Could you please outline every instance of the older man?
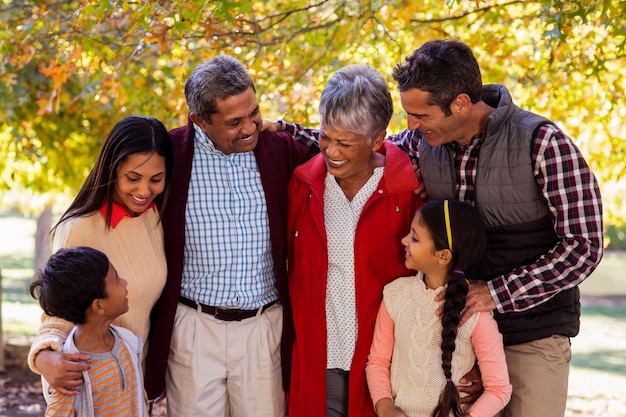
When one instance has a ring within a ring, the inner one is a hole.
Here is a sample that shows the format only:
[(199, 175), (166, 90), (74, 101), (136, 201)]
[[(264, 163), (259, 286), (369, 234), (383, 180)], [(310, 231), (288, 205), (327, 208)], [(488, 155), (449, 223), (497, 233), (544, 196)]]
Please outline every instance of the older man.
[[(289, 312), (286, 284), (285, 231), (288, 183), (295, 167), (309, 159), (315, 151), (293, 141), (288, 134), (261, 132), (262, 120), (253, 81), (244, 66), (231, 56), (218, 56), (197, 67), (186, 81), (185, 94), (189, 110), (189, 124), (171, 131), (175, 155), (175, 170), (163, 220), (169, 273), (166, 286), (155, 312), (150, 343), (161, 348), (151, 350), (146, 363), (146, 386), (150, 399), (160, 395), (166, 385), (168, 415), (179, 417), (204, 416), (285, 416), (285, 398), (281, 381), (281, 337), (283, 329), (283, 310)], [(291, 327), (289, 314), (285, 318), (286, 335)]]

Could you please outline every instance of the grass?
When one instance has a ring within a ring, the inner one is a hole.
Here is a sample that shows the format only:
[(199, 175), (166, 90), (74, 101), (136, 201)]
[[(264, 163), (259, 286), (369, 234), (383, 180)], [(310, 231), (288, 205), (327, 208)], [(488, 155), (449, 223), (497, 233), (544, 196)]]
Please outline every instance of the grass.
[(5, 337), (9, 340), (33, 336), (36, 332), (39, 322), (40, 310), (35, 300), (30, 297), (27, 292), (27, 286), (34, 277), (34, 239), (36, 227), (36, 223), (34, 219), (12, 215), (4, 214), (0, 216), (0, 229), (2, 233), (0, 240), (0, 271), (2, 275), (2, 324)]
[(626, 416), (626, 307), (583, 307), (582, 313), (580, 334), (572, 340), (572, 348), (573, 356), (570, 371), (567, 410), (565, 417), (601, 417), (608, 416), (615, 417)]
[(591, 371), (614, 373), (620, 375), (626, 375), (626, 308), (591, 307), (583, 309), (582, 313), (580, 337), (572, 338), (573, 349), (575, 353), (572, 360), (572, 366)]

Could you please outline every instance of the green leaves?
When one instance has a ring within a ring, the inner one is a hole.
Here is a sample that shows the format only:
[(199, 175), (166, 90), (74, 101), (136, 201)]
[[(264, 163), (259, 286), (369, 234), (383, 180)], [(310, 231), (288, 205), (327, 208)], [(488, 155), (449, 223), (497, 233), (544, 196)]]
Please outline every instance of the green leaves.
[[(187, 122), (183, 86), (191, 70), (206, 59), (224, 53), (235, 56), (247, 65), (256, 82), (263, 115), (269, 119), (284, 118), (315, 126), (319, 123), (317, 111), (319, 93), (332, 73), (341, 66), (357, 62), (372, 65), (389, 79), (397, 109), (389, 131), (405, 128), (405, 119), (391, 75), (393, 67), (427, 39), (455, 36), (472, 47), (480, 63), (485, 83), (506, 83), (518, 104), (542, 114), (560, 123), (588, 157), (607, 191), (624, 177), (625, 124), (626, 52), (625, 0), (511, 0), (498, 2), (447, 0), (444, 7), (440, 1), (265, 0), (261, 1), (163, 0), (159, 1), (81, 0), (4, 0), (0, 5), (0, 55), (0, 151), (10, 159), (0, 162), (0, 189), (28, 185), (43, 191), (74, 193), (94, 161), (99, 147), (116, 120), (131, 114), (153, 115), (171, 128)], [(622, 211), (616, 204), (611, 213)]]

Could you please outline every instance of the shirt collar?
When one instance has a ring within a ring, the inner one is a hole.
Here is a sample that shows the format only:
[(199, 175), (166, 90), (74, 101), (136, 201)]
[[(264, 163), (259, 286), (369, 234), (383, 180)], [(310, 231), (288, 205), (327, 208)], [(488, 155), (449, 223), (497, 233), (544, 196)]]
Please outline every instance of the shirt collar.
[(472, 138), (469, 144), (464, 146), (460, 145), (456, 142), (452, 142), (452, 147), (458, 150), (464, 151), (467, 150), (471, 150), (475, 148), (476, 147), (480, 146), (484, 138), (484, 134), (483, 132), (479, 132), (479, 133), (472, 137)]
[(213, 142), (206, 133), (197, 124), (193, 123), (195, 134), (195, 140), (198, 145), (206, 149), (211, 152), (218, 152)]
[[(145, 210), (135, 215), (127, 210), (124, 206), (120, 205), (115, 202), (112, 203), (111, 222), (111, 228), (115, 228), (125, 217), (139, 217), (147, 211), (151, 209), (155, 209), (155, 204), (153, 200)], [(107, 200), (105, 199), (102, 205), (99, 210), (102, 215), (106, 218), (107, 214)]]

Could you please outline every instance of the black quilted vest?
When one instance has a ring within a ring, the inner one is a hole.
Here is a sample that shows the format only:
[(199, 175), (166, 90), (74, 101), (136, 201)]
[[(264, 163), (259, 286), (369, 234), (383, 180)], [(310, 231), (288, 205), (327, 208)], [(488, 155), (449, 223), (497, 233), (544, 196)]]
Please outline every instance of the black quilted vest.
[[(517, 267), (532, 263), (548, 251), (557, 241), (548, 208), (534, 179), (531, 155), (531, 140), (536, 129), (551, 121), (521, 109), (513, 104), (507, 88), (497, 85), (485, 85), (483, 89), (483, 101), (497, 110), (488, 118), (478, 157), (475, 206), (479, 209), (488, 230), (487, 255), (474, 273), (475, 278), (487, 280), (510, 272)], [(558, 293), (544, 303), (522, 312), (494, 314), (506, 345), (520, 344), (558, 334), (572, 337), (578, 333), (580, 312), (579, 291), (576, 287)], [(448, 145), (431, 147), (422, 139), (419, 146), (419, 164), (422, 177), (429, 199), (455, 199), (457, 178), (454, 166), (455, 151)]]

